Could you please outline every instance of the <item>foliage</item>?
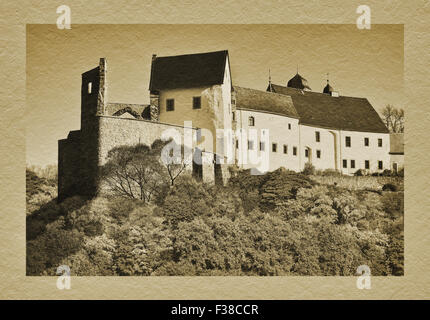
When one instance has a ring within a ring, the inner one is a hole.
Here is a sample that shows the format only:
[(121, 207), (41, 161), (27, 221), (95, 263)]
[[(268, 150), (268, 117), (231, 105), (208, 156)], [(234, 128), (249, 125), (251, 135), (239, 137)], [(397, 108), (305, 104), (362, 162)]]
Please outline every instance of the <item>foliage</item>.
[(391, 183), (387, 183), (383, 185), (382, 190), (385, 191), (393, 191), (393, 192), (397, 191), (398, 187), (397, 189), (397, 186)]
[(307, 164), (306, 162), (303, 170), (302, 173), (305, 175), (314, 175), (316, 171), (314, 166), (311, 163), (307, 162)]
[(316, 175), (325, 176), (342, 176), (342, 174), (339, 170), (331, 169), (326, 169), (324, 170), (316, 170), (315, 173)]
[(186, 149), (182, 146), (176, 145), (174, 141), (170, 140), (167, 141), (157, 140), (150, 146), (139, 144), (132, 146), (119, 146), (112, 149), (108, 152), (106, 164), (102, 167), (102, 180), (108, 192), (116, 196), (132, 199), (137, 199), (147, 202), (161, 203), (166, 195), (168, 190), (168, 185), (173, 186), (176, 179), (185, 172), (188, 163), (185, 158)]
[(355, 171), (354, 176), (362, 176), (366, 175), (366, 174), (365, 170), (361, 169), (359, 169)]
[(152, 148), (142, 144), (132, 146), (121, 146), (113, 148), (108, 152), (106, 164), (102, 167), (102, 179), (106, 184), (108, 189), (112, 194), (132, 199), (138, 199), (147, 202), (149, 202), (167, 182), (167, 174), (159, 159), (159, 152), (158, 148)]
[[(227, 186), (209, 185), (195, 180), (188, 174), (180, 174), (171, 186), (168, 176), (165, 182), (166, 188), (156, 201), (143, 201), (130, 197), (99, 196), (90, 200), (80, 197), (71, 197), (58, 204), (54, 198), (37, 206), (27, 215), (27, 275), (55, 275), (57, 266), (64, 264), (71, 268), (72, 276), (105, 276), (228, 275), (270, 276), (291, 275), (330, 275), (355, 276), (357, 265), (368, 264), (373, 275), (404, 275), (403, 228), (403, 178), (396, 176), (345, 176), (332, 172), (310, 176), (281, 169), (263, 175), (254, 176), (245, 170), (235, 171)], [(43, 192), (45, 182), (37, 174), (29, 175), (29, 201)], [(382, 192), (383, 186), (390, 183), (398, 187), (398, 191)], [(152, 148), (144, 148), (149, 155)]]
[(398, 109), (394, 107), (391, 105), (387, 105), (382, 111), (382, 119), (384, 123), (389, 130), (391, 132), (396, 133), (400, 133), (404, 132), (404, 110), (400, 108)]

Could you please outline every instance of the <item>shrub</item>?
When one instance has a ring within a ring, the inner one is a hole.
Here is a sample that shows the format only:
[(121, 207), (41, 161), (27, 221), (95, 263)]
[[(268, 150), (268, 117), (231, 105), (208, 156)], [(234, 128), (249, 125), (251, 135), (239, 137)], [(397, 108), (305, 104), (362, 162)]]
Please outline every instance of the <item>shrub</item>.
[(404, 196), (403, 192), (388, 192), (390, 193), (385, 193), (382, 197), (381, 202), (383, 206), (383, 210), (393, 219), (403, 215), (404, 213)]
[(108, 211), (110, 215), (114, 218), (119, 221), (122, 221), (128, 218), (131, 212), (138, 206), (139, 206), (139, 201), (138, 201), (134, 199), (129, 199), (121, 197), (114, 197), (109, 200), (108, 205)]
[(398, 190), (397, 186), (391, 183), (387, 183), (383, 185), (382, 190), (385, 191), (389, 191), (396, 192)]
[(354, 175), (357, 176), (363, 176), (365, 175), (365, 171), (362, 169), (357, 169), (359, 170), (355, 171)]
[(331, 169), (326, 169), (320, 172), (321, 177), (322, 176), (342, 176), (342, 174), (339, 170)]
[(303, 171), (301, 172), (305, 175), (314, 175), (315, 173), (315, 168), (311, 163), (307, 162), (304, 167)]
[(268, 174), (268, 179), (261, 186), (259, 191), (261, 196), (260, 208), (264, 211), (272, 210), (287, 200), (295, 198), (297, 193), (300, 188), (310, 188), (313, 184), (313, 183), (308, 176), (290, 171), (276, 170)]
[(171, 189), (164, 201), (163, 210), (164, 215), (167, 221), (174, 226), (183, 221), (191, 221), (198, 216), (208, 215), (212, 207), (210, 194), (206, 190), (201, 182), (198, 182), (190, 176), (180, 176), (177, 182)]
[(381, 174), (380, 172), (380, 176), (385, 176), (387, 177), (394, 176), (394, 174), (391, 170), (387, 169), (385, 169)]
[(43, 271), (47, 271), (51, 275), (55, 275), (55, 270), (62, 259), (78, 251), (82, 245), (82, 234), (75, 230), (71, 231), (62, 229), (61, 227), (52, 227), (47, 228), (46, 232), (37, 238), (27, 242), (27, 275), (40, 275)]
[(173, 247), (174, 253), (178, 261), (186, 261), (196, 269), (196, 275), (202, 274), (207, 270), (219, 268), (223, 262), (223, 257), (221, 253), (218, 249), (218, 245), (213, 236), (213, 231), (205, 223), (201, 218), (197, 218), (189, 222), (181, 222), (175, 234), (175, 242)]
[(404, 168), (401, 168), (397, 173), (398, 176), (400, 177), (404, 177)]

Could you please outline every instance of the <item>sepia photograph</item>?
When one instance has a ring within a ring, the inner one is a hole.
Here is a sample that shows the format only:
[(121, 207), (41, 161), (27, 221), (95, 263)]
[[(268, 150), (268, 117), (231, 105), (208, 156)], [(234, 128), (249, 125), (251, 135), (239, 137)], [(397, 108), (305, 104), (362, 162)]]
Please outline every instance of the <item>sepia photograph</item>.
[(26, 30), (26, 276), (55, 276), (60, 268), (75, 276), (352, 276), (362, 273), (377, 276), (404, 276), (404, 142), (406, 98), (404, 92), (404, 28), (398, 24), (375, 25), (364, 33), (353, 24), (203, 25), (90, 25), (76, 25), (65, 33), (55, 25), (29, 24)]

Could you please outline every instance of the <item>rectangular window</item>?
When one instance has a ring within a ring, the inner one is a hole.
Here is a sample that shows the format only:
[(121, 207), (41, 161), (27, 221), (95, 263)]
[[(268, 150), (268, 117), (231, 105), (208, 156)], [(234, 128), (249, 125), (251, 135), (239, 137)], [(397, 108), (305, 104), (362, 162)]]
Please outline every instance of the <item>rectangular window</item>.
[(320, 133), (321, 132), (317, 131), (315, 133), (316, 142), (320, 142)]
[(232, 120), (235, 121), (236, 121), (235, 116), (235, 112), (232, 112)]
[(239, 140), (236, 140), (236, 149), (240, 148), (239, 147)]
[(249, 150), (253, 150), (253, 148), (254, 142), (252, 140), (248, 140), (248, 148)]
[(369, 139), (370, 138), (366, 137), (364, 139), (364, 146), (369, 146)]
[(350, 136), (346, 136), (345, 139), (345, 143), (346, 147), (351, 147), (351, 138)]
[(370, 161), (369, 160), (365, 160), (365, 169), (370, 169)]
[(321, 158), (321, 150), (317, 150), (316, 152), (317, 158)]
[(350, 162), (350, 166), (353, 170), (355, 167), (355, 160), (351, 160)]
[(378, 141), (378, 147), (382, 147), (382, 143), (383, 143), (381, 138), (379, 138)]
[(287, 154), (288, 150), (288, 146), (287, 145), (283, 145), (283, 153), (286, 154)]
[(293, 147), (293, 155), (296, 156), (297, 154), (297, 147)]
[(343, 161), (343, 168), (347, 168), (347, 161), (345, 158)]
[(383, 169), (383, 161), (378, 161), (378, 169), (381, 170)]
[(252, 116), (251, 115), (248, 119), (248, 125), (251, 126), (255, 126), (255, 118)]
[(277, 144), (276, 143), (272, 143), (272, 152), (277, 152)]
[(291, 130), (291, 123), (288, 123), (288, 129)]
[(260, 151), (265, 151), (265, 143), (264, 142), (260, 142)]
[(166, 111), (174, 111), (174, 99), (166, 99)]
[(89, 82), (88, 85), (88, 94), (91, 94), (92, 92), (92, 82)]
[(193, 97), (193, 109), (201, 109), (201, 98), (200, 96), (198, 97)]
[(309, 150), (307, 149), (305, 149), (305, 157), (308, 158), (309, 156)]

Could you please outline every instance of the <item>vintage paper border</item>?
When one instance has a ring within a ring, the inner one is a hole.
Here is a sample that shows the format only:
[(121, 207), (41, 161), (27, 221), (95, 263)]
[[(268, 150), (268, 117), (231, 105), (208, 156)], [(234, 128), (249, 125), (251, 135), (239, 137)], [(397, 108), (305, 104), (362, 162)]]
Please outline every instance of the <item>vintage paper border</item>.
[[(57, 290), (55, 277), (25, 277), (25, 133), (23, 117), (25, 109), (26, 24), (55, 24), (57, 17), (56, 8), (63, 3), (56, 1), (15, 1), (1, 4), (1, 38), (3, 53), (0, 57), (2, 66), (0, 95), (2, 104), (0, 151), (1, 188), (0, 243), (1, 252), (0, 275), (0, 297), (10, 299), (282, 299), (412, 299), (430, 298), (430, 278), (429, 274), (430, 252), (430, 223), (427, 168), (430, 145), (426, 130), (429, 125), (430, 96), (428, 71), (430, 64), (430, 3), (426, 1), (366, 1), (372, 11), (372, 24), (405, 24), (405, 91), (407, 95), (406, 118), (405, 241), (405, 277), (372, 277), (372, 290), (357, 290), (355, 277), (139, 277), (82, 277), (72, 278), (72, 290)], [(355, 10), (362, 2), (335, 0), (327, 1), (312, 1), (302, 4), (292, 1), (186, 1), (180, 2), (172, 0), (156, 1), (107, 1), (92, 3), (80, 0), (66, 3), (72, 10), (72, 24), (102, 23), (106, 24), (185, 23), (207, 23), (294, 24), (298, 23), (327, 24), (354, 24), (358, 15)]]

